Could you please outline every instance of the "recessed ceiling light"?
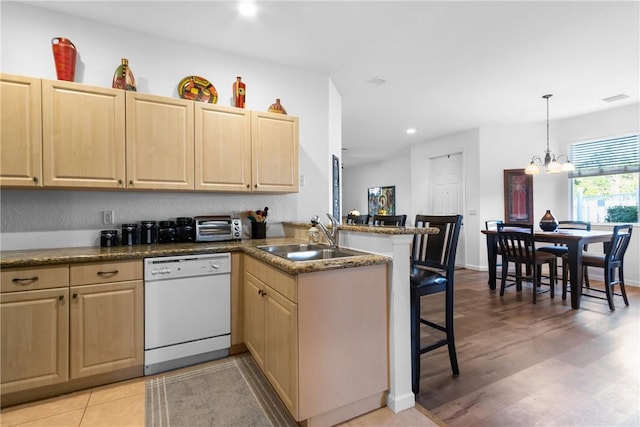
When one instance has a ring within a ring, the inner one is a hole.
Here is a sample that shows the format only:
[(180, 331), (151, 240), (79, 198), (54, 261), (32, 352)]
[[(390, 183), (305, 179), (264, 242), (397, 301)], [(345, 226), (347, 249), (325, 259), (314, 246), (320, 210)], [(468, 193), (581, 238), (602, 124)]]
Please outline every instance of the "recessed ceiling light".
[(237, 7), (238, 11), (242, 16), (249, 17), (255, 16), (257, 12), (257, 8), (255, 3), (253, 1), (241, 0), (238, 5)]
[(411, 135), (416, 133), (417, 132), (415, 128), (408, 128), (406, 131), (407, 134)]
[(602, 101), (611, 102), (622, 100), (628, 98), (629, 98), (629, 96), (625, 94), (620, 94), (606, 98), (602, 99), (604, 100)]
[(386, 83), (386, 80), (383, 79), (379, 77), (375, 77), (368, 81), (368, 82), (373, 85), (376, 86), (381, 86)]

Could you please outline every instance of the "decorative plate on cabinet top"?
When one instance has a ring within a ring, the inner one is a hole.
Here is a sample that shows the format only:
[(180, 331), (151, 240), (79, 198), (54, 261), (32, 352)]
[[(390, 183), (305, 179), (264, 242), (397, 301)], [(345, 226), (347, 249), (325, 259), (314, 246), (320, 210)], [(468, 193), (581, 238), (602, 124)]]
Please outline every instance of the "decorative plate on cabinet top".
[(210, 103), (215, 104), (217, 103), (218, 95), (215, 87), (205, 78), (198, 76), (188, 76), (183, 78), (178, 85), (178, 93), (181, 98), (190, 100)]

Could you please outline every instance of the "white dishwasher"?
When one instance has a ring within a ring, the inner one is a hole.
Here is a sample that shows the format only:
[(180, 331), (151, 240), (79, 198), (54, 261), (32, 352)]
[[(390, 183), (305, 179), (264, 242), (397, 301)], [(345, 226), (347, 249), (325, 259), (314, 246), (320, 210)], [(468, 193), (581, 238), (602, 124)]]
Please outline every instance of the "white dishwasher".
[(144, 374), (148, 375), (228, 356), (230, 344), (230, 253), (147, 258), (144, 262), (145, 294), (144, 300), (145, 312), (145, 333)]

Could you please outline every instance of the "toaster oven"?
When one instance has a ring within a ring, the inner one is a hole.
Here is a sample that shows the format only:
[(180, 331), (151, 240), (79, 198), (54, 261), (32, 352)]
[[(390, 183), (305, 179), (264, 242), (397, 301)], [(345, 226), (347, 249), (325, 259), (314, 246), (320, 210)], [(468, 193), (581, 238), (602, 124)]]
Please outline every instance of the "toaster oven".
[(194, 220), (196, 236), (196, 242), (212, 242), (221, 241), (240, 240), (242, 235), (242, 227), (240, 219), (221, 216), (196, 216)]

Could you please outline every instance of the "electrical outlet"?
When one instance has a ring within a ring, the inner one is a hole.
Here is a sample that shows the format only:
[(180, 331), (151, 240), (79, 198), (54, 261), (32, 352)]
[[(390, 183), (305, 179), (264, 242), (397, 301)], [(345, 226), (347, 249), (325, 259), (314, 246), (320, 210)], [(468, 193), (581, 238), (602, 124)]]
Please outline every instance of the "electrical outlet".
[(113, 225), (114, 223), (114, 211), (103, 211), (103, 224), (106, 225)]
[(299, 181), (299, 185), (302, 186), (306, 185), (305, 184), (305, 179), (304, 175), (300, 175)]

